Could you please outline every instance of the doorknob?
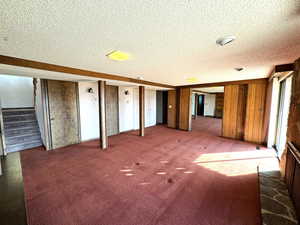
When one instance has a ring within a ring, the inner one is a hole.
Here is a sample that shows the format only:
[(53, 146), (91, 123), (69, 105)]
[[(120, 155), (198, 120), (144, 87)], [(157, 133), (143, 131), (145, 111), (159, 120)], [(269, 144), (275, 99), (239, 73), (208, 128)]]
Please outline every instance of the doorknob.
[(50, 118), (51, 121), (55, 120), (55, 118)]

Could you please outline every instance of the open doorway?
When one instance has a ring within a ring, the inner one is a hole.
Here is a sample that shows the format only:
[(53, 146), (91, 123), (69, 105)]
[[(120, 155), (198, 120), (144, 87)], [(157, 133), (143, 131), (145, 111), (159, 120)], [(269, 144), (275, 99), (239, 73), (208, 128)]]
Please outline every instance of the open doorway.
[(162, 91), (158, 90), (157, 92), (156, 90), (156, 124), (167, 124), (168, 120), (168, 91)]
[(16, 152), (37, 147), (42, 146), (42, 142), (35, 110), (35, 96), (36, 92), (35, 85), (36, 80), (30, 77), (25, 77), (9, 75), (0, 75), (0, 100), (1, 104), (0, 109), (0, 133), (1, 137), (0, 139), (2, 148), (1, 155), (5, 155), (9, 153)]
[(221, 135), (222, 129), (223, 105), (224, 107), (224, 87), (210, 87), (208, 88), (196, 88), (192, 90), (192, 130), (195, 131), (205, 132), (212, 135), (219, 136)]

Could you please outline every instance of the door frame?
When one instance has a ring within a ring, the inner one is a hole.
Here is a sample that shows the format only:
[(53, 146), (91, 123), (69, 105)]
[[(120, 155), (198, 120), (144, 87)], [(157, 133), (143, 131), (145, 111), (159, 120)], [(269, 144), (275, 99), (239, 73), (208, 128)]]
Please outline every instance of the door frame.
[(292, 77), (293, 76), (290, 76), (285, 79), (281, 80), (280, 81), (279, 91), (278, 106), (276, 120), (276, 131), (275, 135), (274, 146), (279, 156), (283, 153), (286, 143), (287, 128), (288, 116), (290, 105), (291, 97)]

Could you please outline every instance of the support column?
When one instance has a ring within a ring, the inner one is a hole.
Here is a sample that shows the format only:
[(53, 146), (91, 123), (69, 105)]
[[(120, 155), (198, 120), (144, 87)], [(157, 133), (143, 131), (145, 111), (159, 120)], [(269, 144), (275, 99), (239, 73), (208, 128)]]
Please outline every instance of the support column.
[(102, 149), (106, 149), (108, 146), (108, 142), (106, 124), (106, 104), (105, 100), (106, 90), (106, 81), (98, 81), (98, 86), (99, 104), (99, 119), (100, 127), (99, 125), (100, 133), (100, 146)]
[(143, 86), (139, 86), (139, 136), (144, 136), (145, 134), (144, 130), (145, 128), (145, 87)]

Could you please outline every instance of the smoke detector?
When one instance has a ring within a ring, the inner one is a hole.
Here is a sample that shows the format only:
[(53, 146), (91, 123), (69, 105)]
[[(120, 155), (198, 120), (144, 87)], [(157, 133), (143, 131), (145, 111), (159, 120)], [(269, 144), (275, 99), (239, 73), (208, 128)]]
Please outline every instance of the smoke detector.
[(237, 68), (233, 68), (237, 71), (241, 71), (245, 68), (239, 67)]
[(222, 46), (226, 45), (234, 41), (236, 38), (235, 36), (225, 36), (227, 37), (222, 37), (216, 40), (216, 44)]

